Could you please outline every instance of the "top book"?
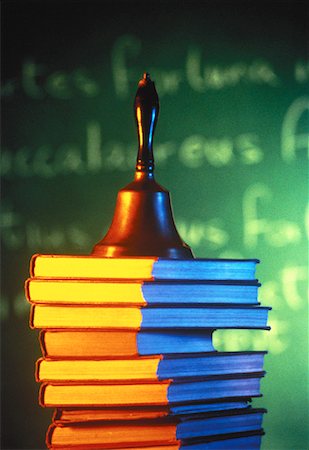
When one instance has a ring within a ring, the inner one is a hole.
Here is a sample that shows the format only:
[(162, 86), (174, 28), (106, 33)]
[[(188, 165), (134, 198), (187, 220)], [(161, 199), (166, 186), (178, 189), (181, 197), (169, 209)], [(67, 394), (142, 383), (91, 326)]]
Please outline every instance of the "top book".
[(50, 255), (36, 254), (31, 258), (30, 267), (30, 276), (35, 277), (67, 278), (120, 279), (164, 280), (255, 280), (255, 272), (258, 259), (208, 259), (204, 258), (186, 259), (171, 259), (156, 257), (125, 257), (117, 258), (97, 257), (89, 255)]

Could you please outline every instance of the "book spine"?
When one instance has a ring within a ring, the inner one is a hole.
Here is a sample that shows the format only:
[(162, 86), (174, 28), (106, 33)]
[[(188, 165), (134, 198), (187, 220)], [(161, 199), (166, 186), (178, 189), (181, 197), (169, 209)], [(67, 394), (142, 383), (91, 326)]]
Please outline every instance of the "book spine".
[[(52, 329), (50, 330), (41, 330), (39, 336), (39, 340), (43, 357), (52, 359), (63, 358), (91, 359), (112, 356), (147, 356), (159, 354), (172, 354), (176, 355), (212, 352), (216, 351), (213, 345), (212, 338), (213, 330), (196, 332), (188, 330), (181, 332), (177, 330), (173, 331), (162, 330), (129, 332), (126, 334), (119, 331), (114, 333), (112, 338), (110, 339), (111, 332), (107, 332), (95, 330), (80, 331), (79, 329), (70, 331), (65, 331)], [(92, 333), (97, 336), (95, 342)], [(103, 344), (95, 346), (99, 341)], [(126, 345), (124, 348), (124, 340)]]
[(108, 280), (100, 280), (64, 279), (28, 278), (25, 282), (25, 294), (28, 302), (36, 304), (80, 304), (99, 305), (120, 304), (141, 306), (152, 305), (209, 304), (244, 304), (257, 305), (258, 284), (245, 283), (222, 283), (200, 282), (196, 283), (188, 282), (172, 282), (122, 281), (112, 282)]
[(47, 430), (46, 435), (45, 442), (48, 449), (52, 448), (53, 443), (52, 445), (54, 430), (56, 429), (56, 425), (52, 423), (53, 424), (50, 424)]
[(53, 424), (61, 423), (65, 423), (68, 421), (63, 420), (62, 416), (63, 412), (62, 413), (62, 408), (55, 408), (53, 412), (52, 419)]
[(32, 305), (29, 324), (31, 328), (44, 328), (48, 329), (57, 328), (62, 329), (66, 328), (73, 329), (77, 328), (92, 329), (104, 328), (110, 330), (114, 329), (152, 331), (156, 329), (183, 329), (198, 330), (222, 328), (267, 329), (267, 319), (269, 308), (261, 307), (221, 308), (223, 307), (188, 308), (120, 307), (107, 307), (76, 305), (68, 308), (63, 305), (57, 307), (45, 305)]
[(29, 278), (25, 280), (24, 285), (24, 289), (25, 297), (28, 302), (29, 303), (31, 304), (30, 298), (29, 285), (31, 278)]
[(38, 401), (40, 406), (42, 407), (46, 407), (45, 400), (45, 392), (48, 385), (47, 383), (42, 383), (40, 386), (38, 397)]
[(35, 329), (36, 327), (34, 325), (34, 318), (35, 310), (34, 305), (31, 305), (29, 316), (29, 326), (31, 329)]
[[(49, 356), (48, 353), (46, 346), (45, 338), (46, 332), (46, 330), (40, 330), (38, 338), (41, 351), (41, 352), (44, 358)], [(73, 351), (74, 353), (74, 350)]]
[(36, 254), (33, 254), (30, 260), (29, 269), (29, 273), (31, 277), (34, 277), (35, 275), (35, 267), (37, 258), (41, 257), (40, 256), (37, 252)]
[(40, 382), (41, 381), (40, 378), (40, 367), (41, 361), (45, 360), (43, 358), (39, 358), (35, 363), (35, 380), (36, 382)]

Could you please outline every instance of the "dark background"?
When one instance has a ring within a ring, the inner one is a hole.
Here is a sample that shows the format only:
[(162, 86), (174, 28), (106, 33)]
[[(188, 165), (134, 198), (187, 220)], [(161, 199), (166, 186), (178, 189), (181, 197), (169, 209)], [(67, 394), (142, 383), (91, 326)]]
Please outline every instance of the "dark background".
[(261, 281), (260, 302), (273, 307), (270, 317), (271, 332), (219, 332), (214, 337), (217, 348), (228, 350), (247, 349), (268, 350), (265, 366), (267, 374), (262, 383), (263, 398), (254, 403), (269, 409), (264, 421), (263, 450), (304, 450), (308, 448), (308, 390), (307, 229), (306, 218), (308, 159), (308, 9), (305, 2), (290, 1), (280, 2), (172, 2), (4, 1), (2, 6), (2, 128), (1, 172), (2, 176), (1, 246), (2, 268), (1, 328), (2, 336), (2, 427), (2, 449), (44, 449), (45, 432), (51, 420), (51, 411), (39, 407), (37, 399), (38, 386), (34, 380), (34, 364), (40, 353), (36, 332), (28, 327), (29, 307), (23, 295), (23, 284), (29, 273), (29, 260), (33, 253), (56, 253), (89, 254), (93, 246), (105, 233), (111, 221), (117, 191), (133, 179), (137, 142), (133, 106), (137, 84), (144, 71), (149, 71), (156, 84), (160, 99), (160, 114), (154, 141), (157, 181), (170, 191), (177, 229), (198, 257), (226, 257), (259, 258), (258, 277)]

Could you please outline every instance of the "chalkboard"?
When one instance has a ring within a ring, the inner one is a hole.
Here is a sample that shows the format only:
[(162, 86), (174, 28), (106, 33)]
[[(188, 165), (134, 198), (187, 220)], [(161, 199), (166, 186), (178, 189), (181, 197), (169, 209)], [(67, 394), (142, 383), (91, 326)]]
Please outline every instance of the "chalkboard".
[(143, 2), (43, 1), (7, 2), (3, 3), (2, 148), (1, 152), (2, 200), (1, 228), (2, 284), (2, 446), (7, 449), (44, 448), (45, 431), (51, 419), (51, 411), (40, 408), (37, 401), (38, 386), (34, 380), (34, 364), (40, 353), (37, 334), (28, 327), (29, 307), (24, 299), (23, 284), (28, 275), (30, 256), (36, 252), (87, 254), (106, 232), (112, 219), (117, 192), (132, 180), (137, 148), (137, 136), (133, 112), (133, 102), (138, 82), (144, 71), (149, 72), (156, 85), (160, 100), (160, 113), (154, 140), (155, 172), (157, 181), (170, 191), (177, 230), (198, 257), (222, 257), (259, 258), (258, 277), (261, 282), (260, 299), (262, 305), (273, 307), (270, 317), (271, 332), (216, 332), (214, 338), (218, 349), (268, 349), (265, 365), (267, 374), (262, 383), (263, 398), (253, 402), (269, 409), (264, 421), (263, 450), (308, 449), (308, 326), (307, 301), (308, 217), (307, 200), (309, 115), (308, 12), (305, 2), (238, 2)]

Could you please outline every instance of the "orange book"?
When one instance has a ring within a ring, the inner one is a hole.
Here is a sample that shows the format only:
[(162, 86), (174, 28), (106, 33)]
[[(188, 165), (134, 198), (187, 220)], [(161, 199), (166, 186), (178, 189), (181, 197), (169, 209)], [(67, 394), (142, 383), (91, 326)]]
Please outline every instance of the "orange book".
[(93, 423), (107, 421), (126, 420), (156, 419), (170, 416), (201, 415), (199, 414), (210, 412), (250, 408), (250, 398), (240, 398), (228, 401), (225, 400), (212, 402), (195, 402), (191, 404), (184, 403), (184, 404), (164, 406), (135, 406), (123, 407), (77, 408), (56, 408), (53, 415), (53, 422), (58, 425), (64, 425), (76, 423)]
[(110, 407), (100, 408), (56, 408), (53, 414), (53, 422), (57, 425), (66, 425), (74, 423), (92, 423), (106, 421), (129, 420), (154, 419), (166, 417), (171, 413), (170, 409), (167, 405), (159, 406), (151, 406), (127, 407), (118, 407), (114, 408)]
[(34, 254), (31, 259), (30, 264), (30, 276), (35, 277), (75, 278), (90, 278), (94, 279), (98, 278), (115, 279), (153, 279), (152, 271), (154, 263), (159, 259), (155, 257), (136, 257), (106, 258), (98, 257), (91, 255), (70, 255)]
[(41, 406), (50, 407), (81, 407), (104, 406), (133, 406), (168, 405), (167, 393), (170, 382), (155, 382), (157, 383), (135, 384), (58, 384), (43, 383), (40, 388), (39, 397), (39, 402)]
[(173, 383), (171, 380), (167, 381), (128, 383), (130, 382), (116, 383), (77, 384), (76, 382), (71, 384), (67, 383), (43, 383), (40, 388), (39, 399), (41, 406), (50, 407), (94, 407), (134, 406), (167, 405), (176, 403), (197, 402), (220, 400), (226, 398), (255, 397), (260, 395), (260, 379), (264, 376), (264, 372), (257, 374), (250, 374), (242, 375), (236, 374), (232, 376), (213, 379), (188, 381)]
[(92, 360), (88, 359), (74, 359), (60, 360), (40, 358), (36, 364), (36, 381), (41, 382), (121, 382), (126, 381), (130, 382), (143, 381), (198, 379), (216, 376), (252, 373), (259, 373), (263, 371), (264, 356), (266, 352), (256, 352), (215, 352), (192, 355), (173, 355), (143, 356), (128, 358), (109, 358)]
[[(179, 450), (180, 448), (184, 450), (183, 446), (179, 447), (181, 446), (179, 444), (161, 445), (142, 446), (136, 447), (136, 443), (133, 448), (132, 446), (129, 447), (122, 447), (116, 446), (117, 450), (133, 450), (138, 448), (138, 450)], [(91, 445), (90, 446), (86, 445), (81, 445), (83, 446), (76, 445), (62, 446), (49, 444), (48, 447), (52, 450), (102, 450), (102, 448), (100, 445), (99, 447)], [(108, 448), (103, 449), (106, 450), (112, 450), (114, 449)], [(189, 449), (194, 450), (194, 448)], [(201, 449), (196, 449), (199, 450)]]
[[(105, 447), (103, 448), (100, 444), (99, 446), (93, 445), (71, 445), (67, 446), (57, 445), (53, 445), (51, 444), (47, 447), (52, 450), (114, 450), (115, 448), (118, 450), (181, 450), (185, 450), (185, 448), (180, 444), (161, 445), (161, 444), (157, 445), (145, 446), (143, 445), (141, 446), (137, 443), (133, 445), (127, 444), (123, 447), (118, 445), (112, 448), (110, 447)], [(191, 447), (187, 450), (194, 450), (194, 447)], [(200, 448), (196, 448), (196, 450), (201, 450)], [(131, 445), (129, 447), (127, 445)]]
[(163, 279), (186, 280), (254, 280), (256, 265), (260, 262), (256, 259), (208, 259), (204, 258), (184, 259), (169, 259), (154, 257), (123, 257), (119, 258), (97, 257), (90, 255), (52, 255), (34, 254), (30, 263), (30, 276), (35, 277), (72, 278), (113, 279), (124, 279), (157, 280)]
[(46, 439), (47, 446), (68, 445), (79, 445), (77, 446), (89, 445), (96, 446), (103, 449), (112, 448), (116, 448), (120, 445), (129, 445), (136, 444), (138, 446), (150, 444), (152, 445), (159, 444), (178, 444), (179, 442), (176, 436), (176, 422), (168, 420), (164, 422), (160, 420), (156, 422), (150, 421), (139, 421), (135, 424), (129, 423), (125, 421), (116, 423), (108, 423), (100, 425), (87, 426), (77, 425), (59, 426), (52, 424), (49, 428)]
[(218, 436), (228, 436), (235, 433), (254, 432), (261, 430), (263, 415), (267, 410), (252, 408), (214, 413), (201, 415), (195, 417), (189, 416), (184, 417), (180, 420), (176, 418), (163, 418), (149, 420), (127, 421), (113, 421), (90, 425), (76, 424), (61, 426), (53, 424), (49, 427), (46, 441), (48, 446), (66, 446), (73, 445), (99, 446), (103, 449), (110, 448), (117, 448), (121, 445), (130, 447), (134, 446), (139, 447), (145, 445), (154, 445), (179, 444), (183, 441), (195, 439), (218, 439)]
[[(263, 428), (259, 430), (251, 431), (240, 433), (234, 433), (230, 435), (223, 435), (214, 439), (209, 438), (205, 440), (189, 441), (188, 445), (185, 443), (162, 445), (154, 445), (152, 444), (145, 446), (143, 444), (135, 443), (131, 445), (126, 445), (125, 447), (117, 445), (117, 450), (132, 450), (136, 449), (141, 450), (216, 450), (220, 449), (224, 450), (239, 449), (260, 449), (261, 445), (261, 438), (264, 433)], [(68, 445), (70, 446), (54, 445), (49, 445), (50, 449), (59, 450), (102, 450), (102, 446), (92, 445)], [(104, 447), (104, 450), (114, 450), (110, 447)]]
[(108, 357), (118, 357), (161, 354), (171, 354), (205, 352), (214, 351), (212, 339), (213, 330), (191, 331), (187, 330), (161, 331), (107, 330), (100, 330), (96, 329), (88, 330), (82, 330), (50, 329), (50, 330), (40, 330), (39, 339), (42, 352), (45, 358), (62, 359), (87, 359), (85, 358), (94, 359)]
[(192, 308), (175, 306), (165, 307), (117, 306), (72, 305), (45, 305), (37, 304), (32, 306), (30, 314), (30, 328), (82, 328), (89, 329), (93, 328), (138, 330), (171, 329), (187, 328), (193, 330), (199, 329), (232, 328), (241, 328), (268, 329), (267, 322), (269, 307), (245, 305), (200, 305)]
[(169, 421), (165, 422), (159, 420), (158, 422), (148, 421), (139, 421), (136, 423), (123, 421), (119, 422), (111, 422), (95, 426), (71, 425), (64, 426), (50, 425), (47, 435), (46, 442), (48, 447), (62, 445), (76, 445), (81, 446), (88, 445), (99, 446), (103, 449), (110, 448), (116, 448), (120, 445), (129, 445), (136, 444), (137, 447), (149, 444), (153, 445), (168, 444), (178, 444), (179, 442), (176, 436), (176, 424), (174, 419), (173, 423)]
[(259, 284), (255, 282), (194, 281), (146, 281), (102, 280), (34, 278), (29, 278), (25, 284), (26, 297), (29, 302), (34, 304), (95, 305), (121, 305), (125, 306), (132, 305), (144, 306), (149, 305), (192, 305), (199, 304), (204, 305), (216, 303), (221, 304), (249, 304), (256, 305)]

